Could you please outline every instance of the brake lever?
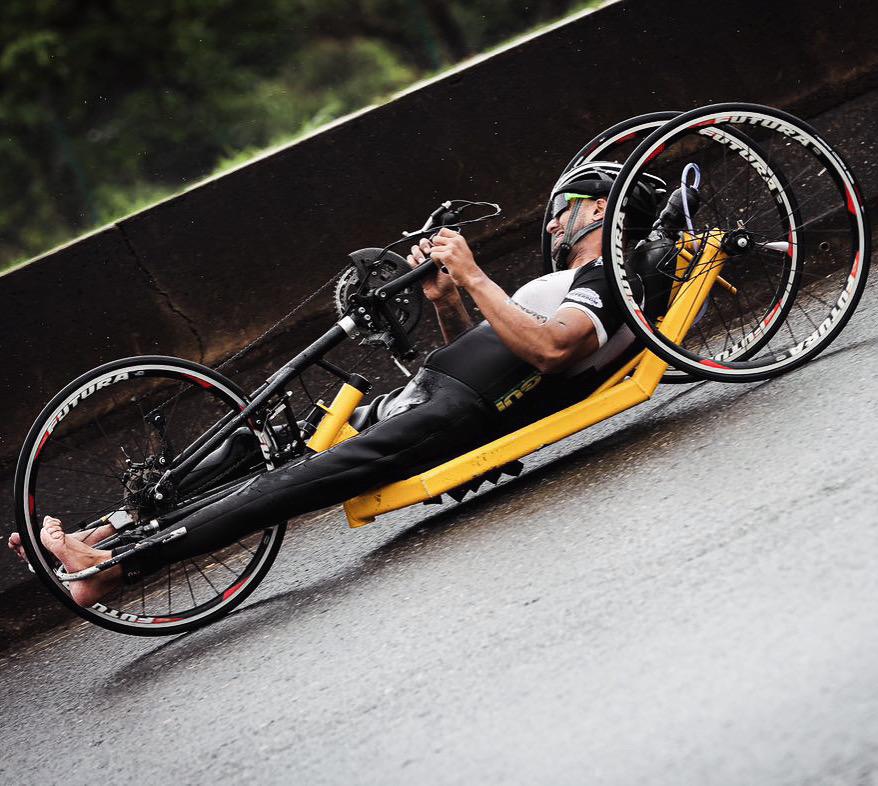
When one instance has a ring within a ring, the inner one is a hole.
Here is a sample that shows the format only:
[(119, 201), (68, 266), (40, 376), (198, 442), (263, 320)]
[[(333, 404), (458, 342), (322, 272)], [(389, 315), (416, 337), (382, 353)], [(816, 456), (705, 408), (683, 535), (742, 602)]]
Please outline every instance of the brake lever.
[(450, 210), (452, 204), (450, 200), (446, 200), (445, 202), (441, 203), (439, 207), (431, 213), (424, 225), (420, 229), (411, 231), (402, 230), (402, 236), (405, 238), (424, 233), (430, 230), (435, 224), (436, 219), (445, 212)]

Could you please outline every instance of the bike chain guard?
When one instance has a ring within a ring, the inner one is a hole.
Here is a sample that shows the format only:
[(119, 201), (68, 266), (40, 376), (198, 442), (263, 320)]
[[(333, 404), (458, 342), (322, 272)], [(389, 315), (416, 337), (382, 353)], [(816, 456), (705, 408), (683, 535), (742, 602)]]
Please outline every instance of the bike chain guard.
[(385, 300), (381, 300), (374, 295), (377, 289), (411, 270), (404, 257), (391, 251), (378, 248), (365, 248), (349, 253), (352, 264), (343, 271), (334, 290), (334, 303), (338, 318), (352, 317), (363, 337), (363, 343), (383, 346), (394, 354), (404, 358), (412, 357), (414, 353), (409, 337), (418, 325), (423, 310), (423, 294), (419, 285), (413, 284)]

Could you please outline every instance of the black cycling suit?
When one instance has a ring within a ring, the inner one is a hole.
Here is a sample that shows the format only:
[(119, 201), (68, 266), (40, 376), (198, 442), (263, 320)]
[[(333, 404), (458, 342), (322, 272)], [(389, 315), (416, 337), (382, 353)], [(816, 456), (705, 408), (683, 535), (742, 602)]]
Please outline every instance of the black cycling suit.
[(327, 507), (377, 487), (415, 475), (586, 397), (636, 351), (633, 334), (624, 326), (598, 259), (576, 269), (548, 274), (526, 284), (513, 295), (512, 301), (542, 322), (568, 307), (586, 313), (594, 322), (600, 349), (561, 374), (541, 374), (506, 347), (485, 320), (446, 346), (431, 353), (420, 370), (405, 387), (383, 397), (365, 413), (373, 417), (361, 433), (325, 451), (259, 475), (237, 491), (182, 520), (188, 535), (122, 563), (129, 581), (173, 562), (226, 546), (249, 533), (282, 522), (295, 515)]
[(487, 321), (483, 321), (450, 344), (434, 351), (426, 358), (425, 367), (444, 373), (468, 385), (495, 407), (504, 431), (513, 430), (585, 398), (618, 368), (621, 360), (631, 356), (634, 345), (634, 336), (624, 324), (605, 280), (602, 260), (598, 259), (575, 269), (548, 274), (523, 285), (510, 300), (542, 322), (567, 308), (585, 313), (593, 322), (599, 342), (598, 350), (562, 373), (542, 374), (507, 348)]

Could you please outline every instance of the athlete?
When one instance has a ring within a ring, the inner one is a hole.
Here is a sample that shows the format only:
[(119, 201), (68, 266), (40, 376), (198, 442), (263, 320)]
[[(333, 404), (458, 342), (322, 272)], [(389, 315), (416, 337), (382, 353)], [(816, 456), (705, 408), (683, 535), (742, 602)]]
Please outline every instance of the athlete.
[[(595, 162), (573, 169), (553, 192), (549, 232), (554, 271), (527, 283), (510, 296), (482, 270), (463, 236), (447, 228), (411, 247), (408, 263), (415, 266), (431, 259), (438, 269), (423, 285), (426, 297), (433, 303), (446, 345), (432, 352), (407, 385), (360, 408), (351, 421), (361, 433), (327, 450), (259, 475), (228, 496), (205, 507), (178, 523), (188, 530), (184, 537), (148, 550), (86, 580), (69, 583), (73, 600), (88, 607), (123, 582), (134, 582), (172, 562), (219, 549), (248, 534), (304, 513), (333, 505), (381, 485), (412, 476), (586, 397), (637, 351), (633, 334), (624, 324), (605, 281), (601, 256), (602, 227), (609, 191), (620, 168), (617, 163)], [(42, 544), (72, 573), (110, 559), (114, 552), (92, 547), (108, 533), (65, 535), (60, 520), (46, 516), (41, 534)], [(663, 181), (648, 176), (633, 189), (627, 207), (630, 225), (643, 227), (644, 237), (653, 225), (664, 188)], [(461, 297), (461, 289), (468, 293), (485, 319), (474, 326)], [(15, 532), (8, 543), (23, 558), (20, 536)]]

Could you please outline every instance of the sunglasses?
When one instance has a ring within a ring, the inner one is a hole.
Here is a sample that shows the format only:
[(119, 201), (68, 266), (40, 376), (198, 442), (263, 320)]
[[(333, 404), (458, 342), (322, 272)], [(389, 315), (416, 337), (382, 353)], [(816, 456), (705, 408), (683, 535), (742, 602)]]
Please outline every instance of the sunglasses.
[(562, 212), (568, 208), (570, 201), (578, 199), (594, 199), (594, 196), (583, 194), (567, 192), (558, 194), (553, 198), (552, 209), (552, 217), (557, 218)]

